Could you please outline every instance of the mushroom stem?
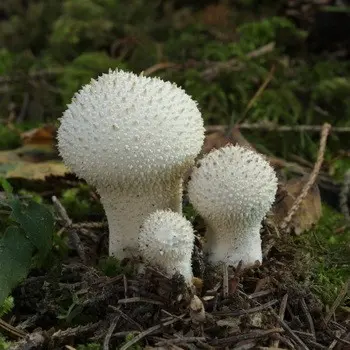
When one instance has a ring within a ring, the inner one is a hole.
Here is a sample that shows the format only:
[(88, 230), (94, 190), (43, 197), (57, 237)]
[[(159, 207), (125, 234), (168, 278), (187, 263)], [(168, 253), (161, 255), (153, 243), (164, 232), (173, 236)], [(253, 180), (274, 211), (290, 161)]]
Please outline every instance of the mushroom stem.
[[(222, 220), (216, 222), (211, 220), (210, 225), (207, 222), (207, 241), (204, 248), (209, 257), (209, 261), (215, 264), (223, 262), (229, 265), (236, 266), (242, 259), (245, 267), (249, 267), (255, 264), (257, 261), (262, 262), (262, 255), (260, 231), (261, 225), (260, 223), (249, 225), (243, 222), (235, 221), (234, 224), (228, 221), (226, 226)], [(215, 235), (214, 233), (210, 226), (216, 227), (215, 228)], [(231, 231), (234, 226), (234, 232)]]
[(175, 212), (181, 213), (182, 207), (182, 178), (174, 179), (169, 180), (164, 180), (153, 185), (133, 188), (116, 188), (112, 189), (103, 188), (98, 190), (107, 217), (109, 228), (109, 255), (113, 255), (119, 259), (122, 259), (138, 253), (138, 233), (142, 224), (148, 215), (158, 209), (169, 209)]

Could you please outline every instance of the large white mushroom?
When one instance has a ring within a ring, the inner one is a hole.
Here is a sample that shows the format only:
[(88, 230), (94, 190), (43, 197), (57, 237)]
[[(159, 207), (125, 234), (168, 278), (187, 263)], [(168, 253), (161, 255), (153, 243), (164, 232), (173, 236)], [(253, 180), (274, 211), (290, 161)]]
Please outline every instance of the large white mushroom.
[(206, 249), (209, 254), (209, 258), (212, 263), (224, 263), (235, 266), (241, 259), (246, 267), (252, 265), (257, 261), (262, 262), (262, 253), (260, 232), (261, 222), (273, 203), (277, 189), (277, 178), (274, 170), (262, 156), (252, 150), (238, 146), (231, 145), (216, 150), (205, 156), (194, 170), (188, 185), (188, 193), (190, 201), (205, 221), (207, 226), (207, 238)]
[(159, 210), (149, 215), (146, 219), (141, 228), (139, 236), (139, 250), (142, 257), (146, 264), (157, 267), (164, 271), (171, 278), (175, 273), (179, 273), (184, 276), (186, 283), (191, 285), (193, 276), (191, 259), (194, 241), (194, 234), (192, 226), (190, 222), (180, 214), (169, 210)]
[(183, 175), (193, 164), (195, 158), (200, 151), (204, 138), (204, 129), (202, 117), (195, 101), (182, 89), (174, 84), (159, 79), (136, 75), (132, 73), (116, 70), (103, 75), (84, 86), (74, 96), (63, 115), (58, 132), (58, 147), (65, 164), (80, 177), (96, 187), (105, 210), (109, 225), (109, 253), (121, 259), (130, 256), (138, 246), (137, 238), (140, 226), (148, 215), (158, 209), (170, 209), (180, 212), (182, 208), (182, 187)]

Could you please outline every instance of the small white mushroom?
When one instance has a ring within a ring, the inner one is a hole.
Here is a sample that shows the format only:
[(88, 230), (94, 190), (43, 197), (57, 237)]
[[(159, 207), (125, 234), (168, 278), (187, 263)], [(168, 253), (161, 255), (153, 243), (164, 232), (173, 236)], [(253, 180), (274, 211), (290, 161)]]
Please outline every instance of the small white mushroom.
[(189, 198), (194, 207), (207, 223), (207, 240), (206, 249), (209, 254), (210, 261), (215, 264), (224, 263), (235, 266), (242, 259), (245, 267), (251, 266), (257, 261), (262, 262), (262, 253), (260, 232), (261, 222), (273, 203), (277, 189), (277, 178), (274, 170), (261, 155), (252, 150), (238, 146), (230, 146), (221, 148), (210, 153), (201, 160), (198, 167), (193, 170), (188, 186), (188, 192)]
[(158, 209), (170, 209), (180, 212), (182, 200), (182, 179), (184, 174), (193, 164), (195, 158), (200, 151), (204, 138), (204, 128), (202, 118), (195, 101), (180, 88), (173, 84), (160, 79), (136, 75), (132, 73), (116, 70), (103, 75), (84, 86), (74, 96), (63, 115), (58, 132), (58, 147), (65, 164), (80, 177), (96, 187), (107, 215), (109, 226), (109, 253), (120, 259), (133, 255), (138, 246), (137, 238), (140, 226), (148, 214)]
[(177, 272), (184, 276), (186, 282), (191, 285), (193, 276), (191, 258), (194, 241), (194, 233), (191, 223), (180, 214), (169, 210), (159, 210), (149, 215), (143, 224), (140, 231), (139, 238), (139, 249), (142, 259), (148, 264), (161, 269), (171, 278)]

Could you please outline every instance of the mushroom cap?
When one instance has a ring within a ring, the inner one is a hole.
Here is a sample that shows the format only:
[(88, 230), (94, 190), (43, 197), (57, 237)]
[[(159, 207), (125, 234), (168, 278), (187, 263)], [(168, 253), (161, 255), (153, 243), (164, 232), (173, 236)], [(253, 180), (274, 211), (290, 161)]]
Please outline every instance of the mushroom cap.
[(58, 146), (60, 154), (67, 166), (80, 177), (95, 185), (113, 186), (117, 183), (134, 182), (144, 183), (161, 174), (174, 174), (177, 170), (180, 174), (189, 166), (200, 151), (204, 138), (204, 131), (203, 120), (195, 102), (184, 90), (172, 83), (156, 78), (142, 76), (119, 70), (115, 70), (101, 76), (84, 86), (74, 96), (63, 115), (58, 132)]
[(187, 259), (190, 265), (191, 256), (193, 248), (194, 234), (191, 223), (179, 213), (168, 210), (157, 210), (148, 216), (141, 227), (139, 235), (139, 250), (144, 259), (148, 262), (158, 264), (163, 263), (165, 268), (168, 268), (172, 266), (177, 266)]
[(259, 221), (264, 217), (274, 201), (277, 188), (277, 178), (274, 170), (266, 160), (261, 155), (254, 151), (240, 146), (234, 146), (230, 145), (225, 147), (215, 150), (203, 157), (191, 175), (191, 179), (188, 184), (188, 192), (189, 198), (194, 207), (203, 217), (208, 219), (215, 218), (222, 218), (236, 220), (247, 220), (247, 223)]

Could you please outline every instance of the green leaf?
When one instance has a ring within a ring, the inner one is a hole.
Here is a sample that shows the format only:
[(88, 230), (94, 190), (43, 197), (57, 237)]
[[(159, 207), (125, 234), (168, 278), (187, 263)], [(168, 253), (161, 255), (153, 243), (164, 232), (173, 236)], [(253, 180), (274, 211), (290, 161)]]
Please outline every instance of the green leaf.
[(44, 258), (51, 248), (54, 229), (54, 219), (52, 214), (45, 206), (30, 200), (27, 205), (23, 205), (18, 199), (13, 199), (10, 204), (13, 211), (10, 217), (20, 224), (30, 242), (38, 249), (40, 257)]
[(13, 193), (13, 189), (11, 185), (6, 179), (2, 178), (1, 179), (1, 184), (3, 188), (6, 193), (7, 194), (11, 194)]
[(14, 287), (23, 279), (25, 278), (30, 268), (31, 258), (34, 248), (30, 241), (25, 236), (24, 232), (19, 227), (11, 226), (6, 229), (5, 233), (0, 240), (0, 305), (2, 305), (6, 298)]

